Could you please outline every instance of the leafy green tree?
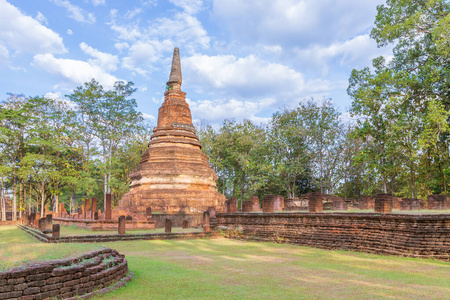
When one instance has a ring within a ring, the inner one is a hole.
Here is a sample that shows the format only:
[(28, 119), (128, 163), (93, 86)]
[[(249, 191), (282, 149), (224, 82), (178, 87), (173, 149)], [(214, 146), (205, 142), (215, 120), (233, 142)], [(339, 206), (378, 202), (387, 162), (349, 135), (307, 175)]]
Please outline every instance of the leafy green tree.
[[(450, 4), (445, 0), (414, 1), (388, 0), (386, 4), (378, 6), (378, 12), (371, 35), (381, 47), (391, 43), (395, 46), (392, 60), (387, 62), (382, 56), (373, 60), (373, 71), (367, 67), (359, 71), (354, 70), (350, 78), (349, 93), (353, 100), (352, 113), (360, 117), (358, 128), (359, 136), (371, 141), (372, 148), (365, 149), (366, 157), (369, 166), (381, 176), (385, 192), (389, 181), (390, 190), (405, 195), (425, 197), (427, 193), (440, 192), (431, 184), (437, 180), (442, 192), (447, 190), (446, 170), (449, 162), (448, 151), (442, 152), (436, 149), (448, 149), (448, 110), (450, 102), (449, 85), (449, 57), (448, 44), (450, 31), (449, 22)], [(440, 167), (435, 167), (437, 160)], [(409, 187), (405, 189), (406, 183)]]

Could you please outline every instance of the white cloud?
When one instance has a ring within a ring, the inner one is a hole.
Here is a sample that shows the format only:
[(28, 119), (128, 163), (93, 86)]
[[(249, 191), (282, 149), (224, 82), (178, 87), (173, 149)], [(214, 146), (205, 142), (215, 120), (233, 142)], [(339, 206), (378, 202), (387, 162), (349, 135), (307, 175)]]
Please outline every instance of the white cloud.
[(117, 56), (107, 53), (101, 52), (96, 49), (95, 49), (83, 42), (79, 45), (83, 52), (97, 59), (90, 59), (88, 60), (89, 64), (93, 65), (105, 70), (106, 71), (113, 71), (117, 70), (117, 66), (119, 62), (119, 60)]
[[(151, 21), (149, 26), (141, 26), (139, 18), (133, 22), (125, 22), (119, 18), (118, 10), (110, 10), (111, 21), (109, 24), (112, 30), (116, 31), (121, 42), (116, 43), (115, 47), (120, 50), (128, 49), (127, 55), (123, 58), (122, 67), (133, 71), (142, 75), (146, 76), (154, 70), (156, 65), (165, 59), (175, 46), (180, 47), (184, 53), (194, 53), (199, 49), (209, 49), (210, 45), (210, 39), (199, 20), (186, 12), (177, 12), (170, 18), (158, 18)], [(181, 1), (178, 5), (182, 5)]]
[(22, 14), (17, 8), (3, 0), (0, 0), (0, 44), (3, 43), (3, 46), (18, 52), (35, 53), (65, 53), (66, 51), (61, 37), (56, 33), (50, 29), (42, 25), (36, 20), (29, 16)]
[(52, 2), (58, 6), (65, 8), (69, 13), (69, 17), (79, 22), (85, 23), (89, 23), (93, 24), (96, 20), (94, 15), (85, 11), (81, 8), (77, 6), (70, 3), (69, 1), (65, 0), (51, 0)]
[(326, 46), (319, 45), (315, 45), (297, 51), (299, 59), (311, 64), (322, 65), (322, 75), (328, 75), (328, 65), (331, 60), (337, 60), (337, 63), (342, 66), (346, 65), (355, 68), (359, 68), (368, 65), (372, 59), (382, 54), (387, 54), (393, 51), (391, 47), (387, 47), (382, 50), (378, 49), (375, 41), (370, 38), (369, 34), (363, 34), (342, 42), (336, 42)]
[(303, 75), (284, 65), (263, 60), (252, 55), (242, 58), (237, 58), (232, 55), (220, 55), (216, 56), (194, 55), (183, 60), (183, 68), (188, 75), (189, 80), (195, 80), (194, 84), (202, 86), (204, 92), (211, 90), (221, 90), (229, 94), (248, 97), (260, 97), (266, 95), (272, 95), (280, 93), (297, 93), (305, 87)]
[(66, 33), (69, 35), (73, 35), (73, 31), (71, 29), (67, 29)]
[(94, 6), (103, 5), (105, 4), (105, 0), (92, 0), (92, 3)]
[(139, 41), (133, 44), (129, 49), (128, 56), (123, 58), (122, 67), (136, 72), (142, 75), (147, 76), (151, 72), (153, 68), (153, 64), (161, 60), (162, 58), (162, 54), (167, 51), (173, 49), (173, 44), (168, 40), (161, 41), (153, 41), (143, 42)]
[(9, 52), (7, 48), (3, 45), (0, 42), (0, 69), (9, 65)]
[(276, 1), (270, 0), (213, 0), (213, 16), (221, 25), (229, 28), (233, 36), (248, 44), (256, 42), (275, 44), (279, 44), (283, 46), (300, 44), (305, 45), (312, 43), (326, 43), (337, 40), (344, 40), (367, 31), (373, 24), (376, 12), (376, 5), (384, 3), (384, 0), (367, 0), (363, 1), (345, 0), (323, 0), (319, 1), (313, 0), (280, 0)]
[(186, 13), (191, 14), (195, 14), (201, 10), (203, 5), (203, 1), (201, 0), (169, 0), (171, 3), (178, 7), (182, 8)]
[(142, 13), (142, 9), (138, 8), (135, 8), (137, 9), (127, 11), (127, 12), (124, 17), (126, 19), (131, 19), (135, 17), (137, 15), (141, 13)]
[(129, 44), (125, 42), (120, 42), (122, 43), (116, 43), (115, 42), (114, 47), (120, 51), (124, 51), (122, 50), (129, 48)]
[(144, 118), (145, 119), (146, 119), (153, 122), (156, 121), (156, 118), (152, 115), (146, 113), (142, 113), (142, 115)]
[(255, 115), (272, 106), (277, 101), (272, 98), (261, 99), (257, 101), (243, 101), (232, 98), (233, 99), (226, 99), (204, 100), (195, 101), (187, 100), (194, 118), (213, 122), (225, 119), (233, 119), (240, 121), (244, 119), (248, 119), (254, 121), (258, 124), (265, 121), (265, 118), (256, 117)]
[(67, 79), (76, 84), (82, 84), (89, 81), (94, 78), (104, 86), (107, 88), (112, 88), (115, 82), (121, 80), (109, 74), (99, 67), (91, 65), (87, 62), (70, 59), (62, 59), (56, 58), (51, 54), (39, 54), (34, 56), (34, 65), (39, 68), (50, 73), (61, 76), (66, 79)]
[(43, 23), (47, 25), (48, 25), (47, 19), (45, 17), (42, 13), (38, 11), (38, 13), (36, 17), (35, 18), (38, 22)]

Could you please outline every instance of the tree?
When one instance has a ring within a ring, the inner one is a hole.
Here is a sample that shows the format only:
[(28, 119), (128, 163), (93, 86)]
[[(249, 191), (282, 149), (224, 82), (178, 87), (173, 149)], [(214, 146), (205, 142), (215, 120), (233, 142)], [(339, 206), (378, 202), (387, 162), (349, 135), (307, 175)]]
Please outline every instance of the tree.
[[(437, 149), (448, 149), (449, 143), (447, 136), (448, 128), (448, 111), (450, 103), (450, 71), (450, 57), (448, 48), (450, 31), (450, 4), (444, 0), (415, 0), (411, 1), (395, 0), (388, 0), (385, 5), (377, 6), (378, 12), (371, 35), (381, 47), (391, 43), (395, 44), (393, 59), (388, 63), (382, 56), (373, 60), (374, 72), (368, 68), (359, 71), (353, 70), (348, 91), (353, 100), (352, 113), (360, 117), (358, 128), (359, 136), (372, 140), (373, 149), (367, 159), (379, 165), (378, 174), (380, 174), (386, 191), (387, 180), (390, 179), (390, 190), (394, 192), (395, 180), (399, 190), (408, 181), (409, 196), (424, 196), (428, 193), (439, 192), (432, 184), (437, 179), (441, 191), (446, 191), (448, 184), (446, 174), (449, 164), (448, 151), (441, 151)], [(416, 183), (418, 178), (428, 178), (420, 181), (421, 186), (419, 190)], [(434, 167), (438, 161), (438, 168)], [(402, 194), (408, 193), (404, 189)]]

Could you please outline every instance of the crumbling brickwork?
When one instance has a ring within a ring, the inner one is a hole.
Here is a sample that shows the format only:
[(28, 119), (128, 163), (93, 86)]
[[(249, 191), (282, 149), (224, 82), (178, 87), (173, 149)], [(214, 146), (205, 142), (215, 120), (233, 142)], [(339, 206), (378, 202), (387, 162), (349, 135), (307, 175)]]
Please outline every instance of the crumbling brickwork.
[(107, 248), (100, 250), (91, 252), (76, 258), (38, 263), (33, 265), (14, 268), (0, 273), (0, 299), (28, 299), (67, 298), (79, 296), (93, 296), (95, 292), (105, 288), (121, 279), (125, 280), (119, 285), (123, 285), (131, 278), (127, 277), (128, 269), (127, 260), (115, 250)]
[(380, 215), (365, 213), (360, 214), (352, 213), (298, 213), (274, 213), (256, 214), (252, 213), (222, 214), (217, 214), (218, 226), (232, 229), (242, 229), (241, 238), (251, 240), (283, 242), (327, 249), (340, 249), (382, 254), (388, 254), (415, 257), (431, 257), (450, 261), (450, 215), (416, 215), (396, 214)]

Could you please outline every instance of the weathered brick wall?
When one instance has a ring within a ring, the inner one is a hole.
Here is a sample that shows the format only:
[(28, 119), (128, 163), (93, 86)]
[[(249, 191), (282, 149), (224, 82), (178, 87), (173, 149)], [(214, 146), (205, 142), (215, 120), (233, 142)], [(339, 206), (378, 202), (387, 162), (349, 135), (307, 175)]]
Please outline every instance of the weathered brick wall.
[(128, 268), (126, 259), (115, 250), (111, 249), (103, 249), (88, 253), (77, 258), (44, 262), (28, 266), (23, 266), (11, 269), (0, 273), (0, 299), (29, 299), (68, 298), (78, 296), (82, 296), (86, 297), (94, 294), (94, 290), (98, 291), (102, 289), (106, 289), (114, 282), (124, 279), (123, 282), (131, 280), (127, 276)]
[(232, 234), (243, 239), (282, 242), (290, 243), (327, 249), (337, 249), (352, 250), (373, 253), (398, 255), (414, 257), (433, 257), (439, 259), (450, 260), (450, 215), (409, 215), (391, 214), (387, 215), (344, 213), (277, 213), (259, 214), (255, 213), (217, 214), (218, 227), (228, 227), (231, 231), (238, 230)]
[[(98, 231), (107, 230), (116, 231), (118, 227), (118, 219), (112, 220), (85, 220), (81, 219), (59, 218), (53, 218), (53, 223), (58, 224), (65, 226), (75, 226), (82, 229), (88, 229), (94, 231)], [(147, 221), (133, 220), (127, 220), (126, 225), (126, 230), (139, 229), (155, 229), (155, 222), (152, 220)]]
[(99, 243), (119, 241), (146, 240), (160, 240), (179, 239), (177, 240), (186, 239), (213, 238), (217, 237), (218, 234), (210, 232), (197, 232), (175, 233), (159, 233), (137, 234), (127, 234), (123, 235), (119, 234), (108, 234), (90, 235), (68, 236), (60, 236), (56, 239), (50, 235), (45, 234), (31, 227), (19, 225), (20, 228), (35, 238), (45, 243)]

